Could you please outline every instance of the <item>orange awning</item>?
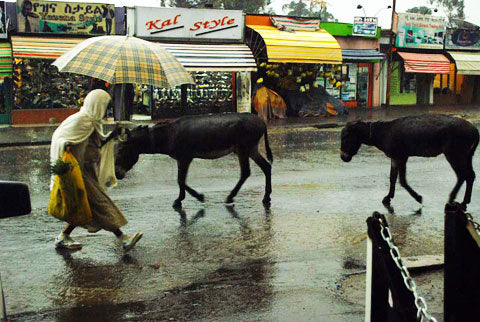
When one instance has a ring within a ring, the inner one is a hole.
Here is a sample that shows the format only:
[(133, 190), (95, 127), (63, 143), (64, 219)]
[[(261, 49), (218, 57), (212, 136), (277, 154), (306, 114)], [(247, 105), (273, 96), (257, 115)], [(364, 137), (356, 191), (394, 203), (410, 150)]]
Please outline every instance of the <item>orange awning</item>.
[(397, 52), (404, 59), (405, 72), (410, 73), (419, 73), (442, 74), (450, 74), (450, 63), (449, 59), (442, 54), (433, 54), (417, 53)]

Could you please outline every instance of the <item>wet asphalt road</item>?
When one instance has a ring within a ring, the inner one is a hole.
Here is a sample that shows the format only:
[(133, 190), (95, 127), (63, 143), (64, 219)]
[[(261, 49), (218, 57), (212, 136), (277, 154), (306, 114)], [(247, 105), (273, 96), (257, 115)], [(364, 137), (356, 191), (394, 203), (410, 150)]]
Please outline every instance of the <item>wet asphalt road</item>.
[[(268, 211), (262, 205), (264, 178), (259, 168), (252, 162), (252, 174), (236, 198), (234, 208), (226, 208), (222, 203), (239, 178), (239, 167), (233, 155), (216, 160), (195, 160), (190, 168), (188, 183), (207, 197), (204, 205), (187, 195), (182, 213), (170, 207), (178, 193), (175, 161), (163, 155), (145, 155), (127, 176), (110, 194), (130, 222), (124, 229), (127, 233), (142, 231), (145, 236), (130, 253), (125, 256), (109, 232), (90, 234), (78, 228), (71, 236), (84, 244), (83, 250), (71, 254), (54, 250), (53, 241), (63, 224), (46, 214), (48, 199), (48, 147), (0, 149), (0, 171), (2, 179), (27, 182), (31, 189), (33, 212), (29, 216), (0, 220), (0, 270), (6, 295), (7, 310), (13, 321), (48, 321), (241, 320), (294, 321), (363, 321), (363, 305), (342, 298), (340, 283), (345, 276), (365, 270), (366, 217), (376, 210), (387, 213), (380, 202), (388, 190), (389, 160), (374, 148), (364, 146), (349, 164), (339, 159), (339, 129), (271, 129), (269, 137), (274, 156), (272, 206)], [(413, 158), (408, 162), (407, 177), (412, 187), (425, 198), (420, 215), (416, 214), (420, 207), (399, 185), (392, 203), (396, 213), (387, 217), (403, 257), (443, 253), (443, 208), (456, 179), (445, 158), (441, 156), (432, 159)], [(480, 211), (480, 192), (477, 180), (469, 210), (478, 220)], [(474, 169), (480, 174), (478, 151), (474, 159)], [(439, 317), (442, 309), (433, 309)], [(463, 188), (458, 197), (463, 198)]]

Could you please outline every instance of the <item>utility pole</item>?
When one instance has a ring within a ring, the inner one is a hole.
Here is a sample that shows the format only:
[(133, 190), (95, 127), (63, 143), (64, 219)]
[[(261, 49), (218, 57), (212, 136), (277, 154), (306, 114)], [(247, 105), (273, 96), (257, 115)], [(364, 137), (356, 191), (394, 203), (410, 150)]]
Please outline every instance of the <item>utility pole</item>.
[(389, 107), (390, 105), (390, 91), (391, 79), (393, 64), (392, 60), (393, 58), (393, 52), (394, 42), (396, 38), (394, 35), (393, 29), (394, 25), (394, 19), (396, 7), (396, 0), (393, 0), (392, 8), (391, 25), (391, 31), (389, 39), (388, 60), (387, 79), (387, 83), (386, 102), (386, 106)]

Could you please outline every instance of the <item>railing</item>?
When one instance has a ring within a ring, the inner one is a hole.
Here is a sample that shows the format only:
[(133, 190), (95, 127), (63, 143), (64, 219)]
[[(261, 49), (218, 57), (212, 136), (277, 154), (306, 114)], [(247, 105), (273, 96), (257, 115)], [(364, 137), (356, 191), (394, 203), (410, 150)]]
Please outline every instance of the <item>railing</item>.
[[(376, 212), (367, 219), (368, 232), (367, 247), (366, 303), (365, 314), (365, 321), (371, 322), (400, 321), (437, 321), (428, 311), (427, 305), (423, 297), (421, 296), (414, 280), (410, 275), (395, 243), (384, 215)], [(444, 322), (470, 321), (478, 320), (480, 316), (480, 226), (475, 222), (470, 214), (464, 212), (459, 204), (455, 203), (445, 207), (444, 306)]]

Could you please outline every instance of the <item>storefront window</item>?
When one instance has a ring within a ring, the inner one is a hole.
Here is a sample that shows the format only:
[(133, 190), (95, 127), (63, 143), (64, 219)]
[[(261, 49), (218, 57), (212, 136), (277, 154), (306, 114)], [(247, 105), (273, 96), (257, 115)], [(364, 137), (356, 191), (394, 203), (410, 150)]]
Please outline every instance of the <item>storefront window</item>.
[(345, 75), (343, 83), (341, 97), (342, 101), (357, 101), (357, 70), (358, 72), (357, 64), (350, 63), (342, 66), (342, 74)]
[(359, 67), (358, 69), (357, 82), (358, 83), (357, 88), (357, 100), (358, 106), (363, 107), (369, 106), (368, 105), (369, 81), (369, 68), (367, 67)]
[(416, 93), (417, 89), (416, 88), (416, 78), (414, 73), (403, 73), (403, 81), (402, 83), (403, 85), (401, 89), (401, 92), (406, 93)]
[(80, 107), (88, 89), (89, 77), (70, 73), (60, 73), (57, 68), (51, 65), (52, 61), (41, 59), (22, 59), (16, 58), (14, 62), (14, 95), (15, 101), (14, 108), (20, 109), (68, 108)]
[(234, 111), (233, 103), (232, 78), (232, 72), (192, 72), (192, 76), (197, 86), (188, 86), (187, 91), (187, 106), (181, 106), (181, 87), (173, 89), (155, 88), (153, 93), (154, 105), (153, 118), (157, 118), (187, 114), (199, 114), (225, 112), (230, 112)]

